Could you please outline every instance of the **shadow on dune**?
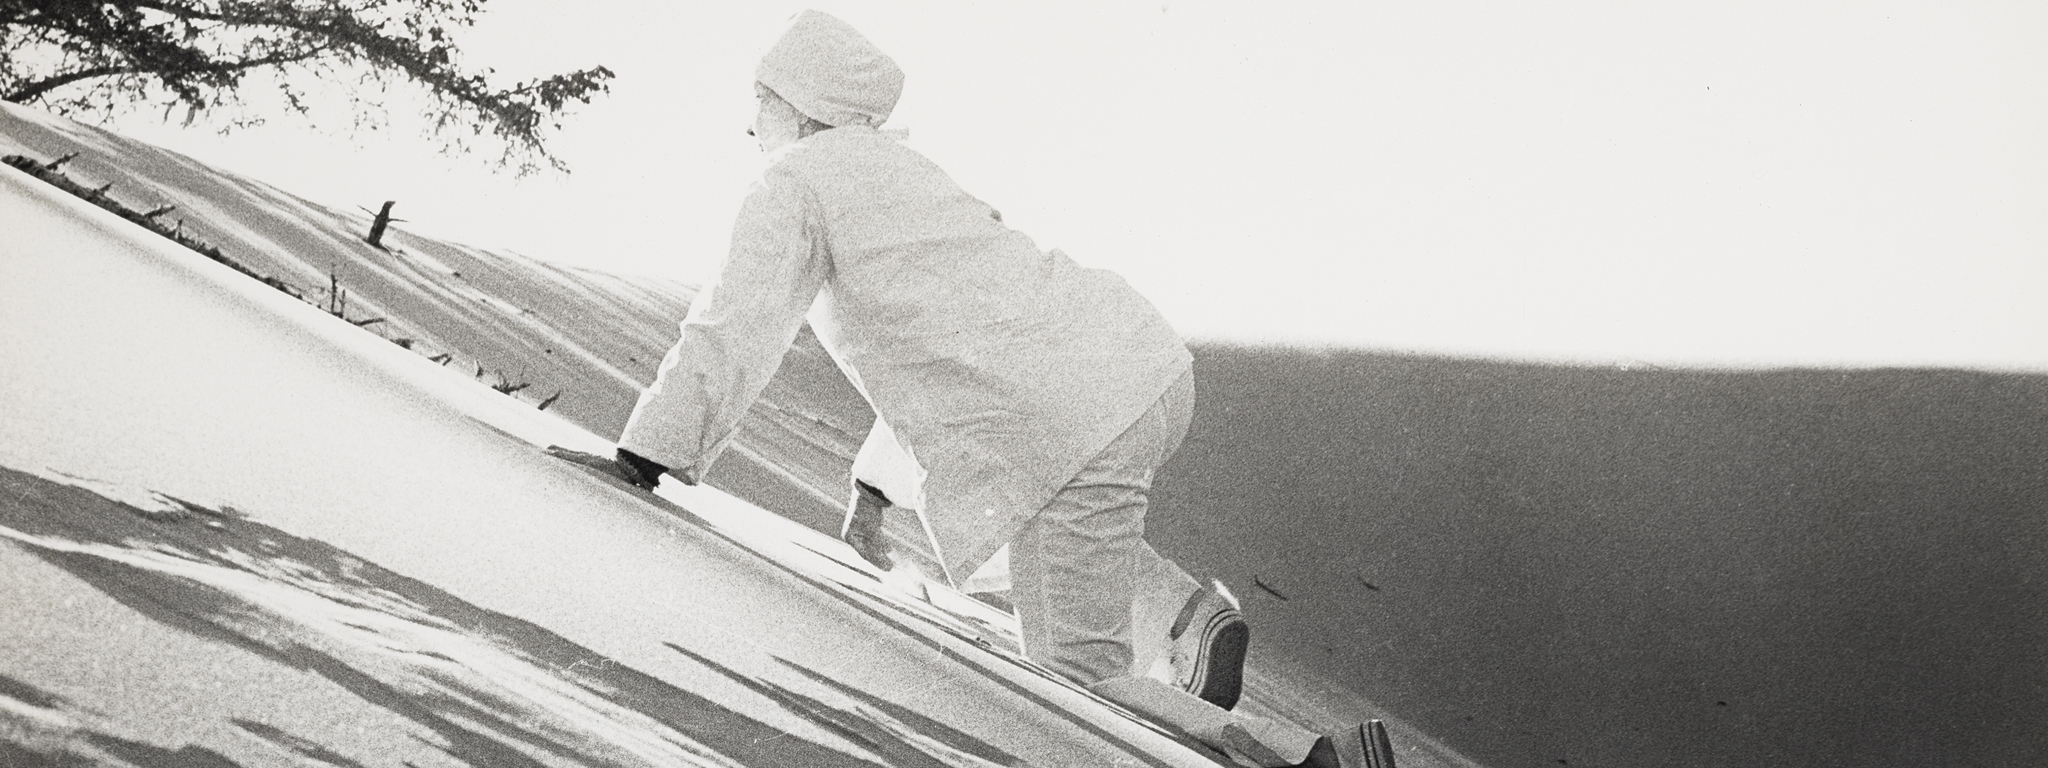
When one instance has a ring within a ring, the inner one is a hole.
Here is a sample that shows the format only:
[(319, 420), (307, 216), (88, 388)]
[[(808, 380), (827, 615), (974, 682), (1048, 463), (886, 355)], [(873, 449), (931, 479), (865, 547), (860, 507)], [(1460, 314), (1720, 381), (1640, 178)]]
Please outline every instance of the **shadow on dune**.
[(76, 751), (76, 745), (85, 744), (105, 755), (133, 765), (169, 768), (240, 768), (240, 764), (215, 751), (194, 745), (170, 749), (105, 733), (79, 721), (90, 719), (90, 714), (68, 699), (11, 677), (0, 675), (0, 706), (0, 765), (16, 768), (80, 768), (107, 765), (102, 759)]
[[(787, 716), (765, 721), (630, 668), (524, 620), (479, 608), (437, 588), (381, 568), (317, 540), (301, 538), (235, 514), (168, 499), (162, 509), (138, 508), (87, 489), (0, 467), (0, 537), (62, 569), (149, 619), (288, 667), (311, 671), (361, 700), (419, 725), (418, 746), (475, 766), (546, 765), (560, 760), (594, 766), (684, 765), (875, 766), (875, 760), (789, 733), (791, 723), (804, 720), (845, 736), (891, 764), (948, 764), (939, 756), (949, 749), (1012, 764), (1000, 750), (875, 705), (805, 669), (780, 685), (717, 666), (720, 676), (746, 681)], [(19, 728), (0, 728), (0, 756), (53, 765), (86, 764), (82, 746), (136, 765), (233, 766), (229, 759), (198, 744), (170, 750), (116, 737), (82, 716), (82, 723), (35, 743), (5, 737)], [(232, 725), (299, 758), (333, 766), (357, 766), (361, 757), (263, 722), (234, 719)], [(0, 677), (0, 694), (65, 722), (71, 703), (20, 680)]]
[(1323, 671), (1482, 763), (1502, 765), (2038, 765), (2048, 761), (2048, 376), (1931, 370), (1620, 371), (1403, 356), (1214, 346), (1197, 349), (1198, 407), (1190, 437), (1159, 479), (1148, 535), (1163, 553), (1240, 587), (1260, 644)]
[(853, 701), (870, 711), (866, 716), (856, 711), (858, 707), (835, 708), (818, 698), (762, 678), (750, 676), (671, 642), (668, 647), (686, 658), (773, 701), (789, 713), (822, 724), (830, 730), (881, 755), (890, 768), (943, 768), (956, 762), (916, 744), (924, 740), (934, 741), (952, 751), (973, 756), (982, 765), (1022, 766), (1022, 760), (974, 736), (780, 658), (782, 666)]

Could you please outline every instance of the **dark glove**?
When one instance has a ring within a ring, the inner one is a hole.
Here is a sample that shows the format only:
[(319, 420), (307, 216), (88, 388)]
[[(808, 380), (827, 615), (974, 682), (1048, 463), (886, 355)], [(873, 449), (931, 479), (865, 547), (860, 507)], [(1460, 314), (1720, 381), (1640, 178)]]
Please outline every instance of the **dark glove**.
[(884, 510), (891, 505), (885, 495), (869, 484), (855, 480), (856, 496), (842, 532), (842, 539), (866, 560), (880, 569), (889, 570), (894, 566), (884, 534)]
[(668, 471), (668, 467), (619, 447), (615, 457), (616, 468), (622, 478), (634, 485), (647, 489), (654, 489), (659, 483), (660, 477)]

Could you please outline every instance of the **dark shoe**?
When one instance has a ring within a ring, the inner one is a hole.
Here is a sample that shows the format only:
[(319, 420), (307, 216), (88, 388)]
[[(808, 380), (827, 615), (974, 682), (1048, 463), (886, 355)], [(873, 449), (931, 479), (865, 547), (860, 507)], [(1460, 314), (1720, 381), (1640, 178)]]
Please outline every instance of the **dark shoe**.
[(1241, 696), (1244, 665), (1248, 647), (1249, 629), (1240, 612), (1238, 603), (1220, 582), (1196, 592), (1188, 601), (1171, 627), (1169, 634), (1173, 643), (1172, 662), (1176, 683), (1184, 690), (1225, 710), (1233, 709)]

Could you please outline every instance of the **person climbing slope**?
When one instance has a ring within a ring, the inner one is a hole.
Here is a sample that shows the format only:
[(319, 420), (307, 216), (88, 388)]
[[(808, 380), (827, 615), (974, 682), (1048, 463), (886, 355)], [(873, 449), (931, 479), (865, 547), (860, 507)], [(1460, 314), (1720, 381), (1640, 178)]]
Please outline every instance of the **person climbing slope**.
[[(664, 472), (690, 485), (701, 481), (774, 371), (807, 315), (821, 343), (879, 417), (863, 453), (886, 452), (914, 470), (915, 481), (889, 490), (858, 478), (846, 536), (870, 559), (887, 560), (875, 537), (878, 510), (911, 494), (931, 525), (947, 580), (957, 584), (1008, 542), (1025, 656), (1112, 701), (1263, 765), (1366, 766), (1362, 727), (1325, 735), (1229, 710), (1238, 700), (1249, 630), (1221, 587), (1205, 587), (1147, 546), (1142, 537), (1152, 475), (1180, 444), (1191, 420), (1194, 392), (1190, 353), (1167, 321), (1118, 275), (1080, 266), (1058, 250), (1044, 252), (922, 156), (878, 130), (899, 101), (904, 76), (893, 60), (839, 18), (807, 10), (797, 15), (757, 65), (755, 134), (768, 162), (743, 202), (717, 282), (703, 289), (621, 436), (615, 459), (620, 475), (651, 488)], [(1162, 658), (1172, 669), (1173, 686), (1145, 674)]]

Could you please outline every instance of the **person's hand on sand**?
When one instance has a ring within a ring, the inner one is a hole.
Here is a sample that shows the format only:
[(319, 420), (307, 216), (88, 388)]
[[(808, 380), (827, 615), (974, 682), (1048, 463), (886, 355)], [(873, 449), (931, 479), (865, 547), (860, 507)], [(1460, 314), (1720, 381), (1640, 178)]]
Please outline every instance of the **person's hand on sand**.
[(652, 490), (659, 484), (661, 476), (668, 471), (668, 467), (619, 447), (615, 454), (614, 471), (629, 483), (645, 489)]
[(550, 446), (544, 451), (550, 455), (598, 470), (638, 487), (651, 490), (659, 484), (659, 479), (667, 467), (619, 448), (614, 456), (606, 456), (578, 451), (558, 446)]

